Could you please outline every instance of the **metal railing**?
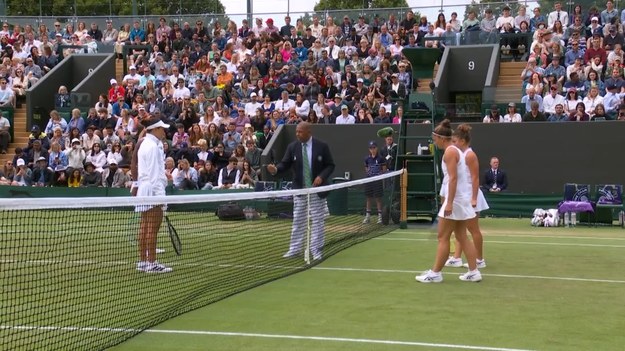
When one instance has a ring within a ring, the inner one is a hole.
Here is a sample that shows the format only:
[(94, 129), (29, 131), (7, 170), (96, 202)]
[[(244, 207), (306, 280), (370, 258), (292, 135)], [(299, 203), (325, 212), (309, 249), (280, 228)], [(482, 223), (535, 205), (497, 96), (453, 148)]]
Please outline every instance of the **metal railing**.
[[(225, 29), (228, 20), (232, 20), (240, 27), (242, 19), (251, 19), (259, 17), (264, 19), (272, 18), (277, 26), (283, 25), (285, 16), (290, 16), (294, 26), (297, 19), (302, 19), (305, 25), (309, 25), (315, 15), (320, 17), (320, 22), (324, 25), (326, 16), (332, 16), (335, 24), (340, 25), (344, 16), (348, 16), (354, 24), (360, 16), (364, 16), (367, 23), (372, 23), (376, 15), (382, 19), (387, 20), (392, 13), (400, 22), (409, 10), (428, 16), (428, 21), (434, 22), (438, 13), (444, 13), (448, 21), (452, 12), (457, 12), (459, 20), (464, 20), (466, 8), (471, 8), (481, 15), (487, 7), (496, 10), (507, 6), (508, 2), (473, 3), (467, 0), (465, 4), (444, 5), (442, 1), (440, 6), (422, 6), (398, 8), (366, 8), (338, 10), (334, 9), (323, 9), (319, 11), (297, 12), (290, 11), (288, 5), (280, 11), (265, 12), (216, 14), (212, 13), (184, 13), (190, 7), (185, 5), (188, 0), (180, 0), (177, 9), (177, 13), (164, 15), (158, 14), (148, 7), (145, 0), (139, 2), (134, 15), (128, 8), (123, 8), (109, 0), (108, 3), (101, 4), (97, 9), (76, 4), (67, 12), (58, 13), (52, 2), (40, 5), (38, 15), (25, 16), (17, 15), (22, 9), (7, 8), (5, 3), (5, 8), (0, 7), (0, 21), (5, 21), (11, 24), (30, 25), (36, 27), (43, 23), (51, 30), (55, 21), (64, 24), (73, 24), (76, 29), (78, 22), (95, 23), (101, 28), (105, 28), (106, 20), (112, 20), (114, 27), (119, 28), (126, 23), (132, 24), (136, 19), (145, 28), (150, 21), (158, 26), (159, 19), (164, 16), (169, 24), (189, 22), (192, 28), (197, 20), (202, 20), (206, 26), (218, 20)], [(156, 1), (156, 2), (170, 5), (171, 1)]]

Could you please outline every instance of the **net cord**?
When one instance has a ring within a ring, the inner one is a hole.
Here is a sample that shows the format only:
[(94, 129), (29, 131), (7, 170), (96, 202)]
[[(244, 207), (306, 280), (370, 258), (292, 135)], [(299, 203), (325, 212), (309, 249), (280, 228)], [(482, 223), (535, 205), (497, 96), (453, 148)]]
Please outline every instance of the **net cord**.
[(375, 176), (346, 182), (311, 188), (262, 192), (239, 192), (212, 194), (157, 196), (135, 197), (130, 196), (110, 197), (75, 197), (17, 198), (10, 198), (0, 199), (0, 211), (51, 209), (75, 209), (125, 207), (133, 207), (137, 205), (190, 204), (235, 201), (274, 199), (300, 195), (309, 195), (362, 185), (370, 182), (382, 180), (400, 175), (404, 169)]

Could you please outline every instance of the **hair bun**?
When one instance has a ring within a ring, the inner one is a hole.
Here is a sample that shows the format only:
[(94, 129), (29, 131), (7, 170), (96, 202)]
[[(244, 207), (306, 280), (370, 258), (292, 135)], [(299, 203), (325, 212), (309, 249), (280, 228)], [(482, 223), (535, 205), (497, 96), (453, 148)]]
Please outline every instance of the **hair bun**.
[(457, 130), (461, 131), (465, 133), (469, 133), (472, 129), (472, 128), (469, 124), (465, 123), (461, 124), (457, 127)]
[(444, 119), (444, 120), (440, 122), (440, 125), (446, 128), (451, 128), (451, 121), (448, 119)]

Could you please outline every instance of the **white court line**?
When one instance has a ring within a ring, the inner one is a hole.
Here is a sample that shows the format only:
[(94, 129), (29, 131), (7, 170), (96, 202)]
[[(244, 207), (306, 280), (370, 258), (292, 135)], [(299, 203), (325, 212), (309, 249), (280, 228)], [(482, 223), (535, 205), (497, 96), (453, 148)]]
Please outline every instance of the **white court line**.
[[(495, 274), (483, 273), (483, 270), (481, 276), (506, 278), (525, 279), (554, 280), (568, 281), (587, 282), (607, 283), (614, 284), (625, 284), (625, 280), (594, 279), (590, 278), (562, 277), (539, 276), (525, 275)], [(364, 272), (387, 273), (416, 274), (421, 274), (424, 270), (402, 270), (380, 269), (367, 269), (343, 267), (317, 267), (310, 268), (314, 270), (341, 271), (356, 272)], [(459, 275), (465, 272), (454, 273), (452, 272), (442, 272), (443, 274), (452, 275)]]
[[(353, 338), (333, 337), (311, 336), (255, 333), (212, 331), (190, 330), (175, 330), (153, 329), (148, 329), (142, 332), (148, 333), (163, 334), (198, 335), (215, 336), (227, 336), (274, 339), (307, 340), (333, 342), (368, 344), (398, 345), (407, 346), (419, 346), (433, 348), (446, 348), (468, 350), (503, 351), (532, 351), (525, 349), (506, 348), (455, 344), (431, 343), (412, 341), (383, 340), (379, 339), (367, 339)], [(0, 325), (0, 330), (25, 330), (64, 331), (85, 331), (108, 332), (136, 333), (142, 330), (132, 329), (108, 328), (84, 327), (61, 327), (45, 326), (41, 327), (33, 326), (10, 326)]]
[[(613, 237), (600, 237), (578, 236), (569, 236), (561, 235), (563, 236), (549, 235), (527, 234), (531, 232), (503, 232), (506, 233), (511, 233), (509, 234), (495, 234), (500, 232), (481, 231), (483, 232), (481, 233), (490, 237), (516, 237), (539, 238), (569, 239), (599, 240), (606, 240), (625, 241), (625, 238)], [(435, 230), (431, 230), (426, 232), (422, 231), (416, 231), (408, 230), (406, 231), (403, 230), (399, 231), (393, 231), (390, 235), (402, 235), (400, 234), (412, 235), (429, 236), (433, 234), (437, 234)], [(512, 234), (514, 233), (520, 233), (518, 234)]]
[[(378, 273), (391, 273), (414, 274), (419, 274), (423, 272), (422, 270), (403, 270), (381, 269), (354, 268), (346, 267), (330, 267), (316, 266), (312, 267), (300, 266), (276, 265), (246, 265), (222, 264), (187, 263), (165, 262), (165, 264), (172, 266), (189, 266), (206, 267), (229, 268), (264, 269), (274, 269), (278, 270), (291, 269), (301, 269), (308, 268), (312, 270), (327, 271), (367, 272)], [(620, 284), (625, 284), (625, 280), (594, 279), (590, 278), (564, 277), (539, 276), (525, 275), (499, 274), (494, 274), (482, 273), (482, 276), (487, 276), (504, 278), (525, 279), (555, 280), (566, 281), (589, 282)], [(5, 260), (0, 260), (0, 263), (35, 264), (58, 264), (81, 265), (102, 265), (109, 266), (113, 265), (126, 266), (131, 266), (135, 264), (134, 262), (113, 261), (112, 262), (90, 261), (85, 260), (81, 261), (63, 261), (47, 260), (27, 261)], [(443, 274), (458, 275), (463, 273), (442, 272)]]
[[(484, 239), (484, 243), (505, 244), (535, 245), (542, 246), (564, 246), (587, 247), (595, 247), (618, 248), (625, 248), (625, 245), (618, 245), (596, 244), (567, 243), (536, 242), (505, 241), (496, 241)], [(426, 239), (404, 238), (391, 238), (377, 237), (370, 240), (395, 241), (436, 241), (436, 239)]]

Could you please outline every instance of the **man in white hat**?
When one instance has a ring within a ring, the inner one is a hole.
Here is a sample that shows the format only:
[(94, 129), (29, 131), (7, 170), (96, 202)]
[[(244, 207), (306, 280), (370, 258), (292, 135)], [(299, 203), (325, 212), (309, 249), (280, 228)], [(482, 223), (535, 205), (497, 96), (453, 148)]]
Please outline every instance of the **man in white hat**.
[(129, 72), (123, 78), (122, 84), (127, 84), (131, 79), (135, 84), (139, 84), (141, 77), (137, 72), (137, 70), (136, 66), (132, 65), (129, 68)]
[(353, 115), (349, 114), (349, 109), (347, 105), (343, 104), (341, 107), (341, 113), (336, 119), (336, 124), (354, 124), (355, 122), (355, 118)]
[(76, 169), (82, 170), (84, 168), (83, 163), (86, 158), (86, 153), (82, 147), (81, 142), (78, 138), (74, 138), (71, 142), (71, 149), (66, 150), (66, 154), (68, 159), (68, 163), (67, 174), (70, 175), (73, 170)]
[(97, 43), (95, 39), (88, 33), (86, 33), (83, 37), (84, 44), (86, 45), (87, 49), (87, 53), (97, 53), (98, 51)]
[(122, 170), (122, 169), (118, 167), (117, 159), (112, 158), (109, 162), (109, 167), (105, 169), (102, 174), (102, 186), (110, 188), (123, 188), (127, 180), (126, 176)]
[(256, 114), (256, 110), (257, 108), (261, 108), (262, 105), (258, 100), (257, 94), (254, 91), (250, 96), (251, 101), (246, 104), (245, 107), (245, 115), (250, 118), (255, 116)]
[(108, 98), (110, 103), (117, 101), (118, 95), (125, 96), (125, 90), (122, 86), (118, 84), (117, 80), (111, 77), (110, 82), (111, 87), (108, 92)]
[[(170, 127), (157, 118), (141, 121), (145, 128), (145, 137), (141, 141), (130, 169), (136, 180), (132, 186), (131, 192), (139, 197), (166, 196), (165, 189), (169, 181), (165, 171), (165, 164), (162, 140), (166, 139), (166, 132)], [(148, 273), (170, 273), (173, 269), (157, 262), (156, 253), (157, 236), (163, 217), (163, 212), (167, 205), (137, 205), (135, 211), (141, 213), (141, 220), (139, 234), (139, 252), (140, 258), (137, 264), (137, 270)]]
[(32, 179), (32, 172), (25, 163), (24, 159), (20, 158), (16, 160), (16, 168), (14, 177), (11, 185), (16, 186), (30, 186)]

